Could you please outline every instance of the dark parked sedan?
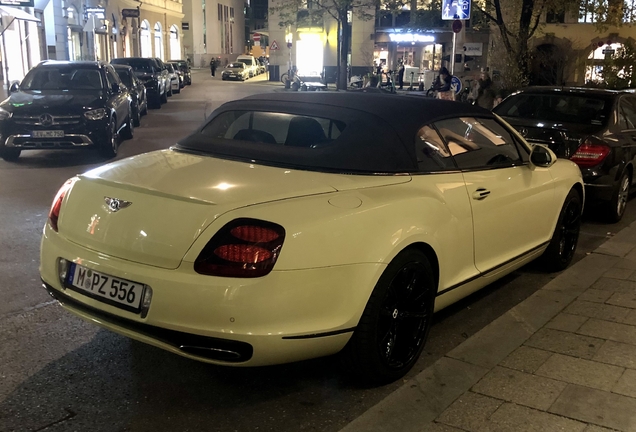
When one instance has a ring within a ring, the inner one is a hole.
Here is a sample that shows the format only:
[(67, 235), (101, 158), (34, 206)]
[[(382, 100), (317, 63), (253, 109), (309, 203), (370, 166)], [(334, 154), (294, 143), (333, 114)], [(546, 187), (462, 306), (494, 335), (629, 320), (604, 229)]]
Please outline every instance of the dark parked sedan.
[(162, 103), (166, 103), (170, 87), (170, 80), (167, 73), (167, 70), (154, 59), (150, 58), (131, 57), (125, 58), (118, 58), (111, 60), (111, 64), (121, 64), (131, 66), (137, 76), (144, 84), (147, 90), (147, 96), (156, 108), (160, 108)]
[(105, 157), (113, 157), (117, 154), (120, 138), (133, 138), (134, 124), (130, 116), (132, 101), (130, 94), (111, 65), (99, 62), (44, 61), (31, 69), (20, 84), (12, 86), (10, 97), (0, 104), (0, 157), (6, 160), (16, 160), (23, 150), (85, 148), (97, 148)]
[(634, 165), (636, 157), (636, 95), (630, 93), (598, 89), (557, 87), (530, 87), (508, 97), (493, 110), (517, 129), (528, 142), (548, 145), (560, 157), (567, 158), (577, 163), (582, 171), (588, 200), (597, 202), (604, 206), (610, 221), (617, 221), (621, 219), (625, 211), (629, 191), (634, 179)]
[(191, 85), (192, 83), (191, 73), (191, 69), (187, 61), (185, 60), (172, 60), (172, 62), (178, 65), (178, 69), (182, 72), (184, 79), (184, 84), (187, 85)]
[(113, 65), (121, 80), (128, 89), (131, 95), (132, 101), (132, 113), (131, 113), (133, 120), (135, 126), (139, 126), (140, 122), (141, 116), (147, 114), (147, 102), (146, 89), (144, 85), (136, 76), (132, 68), (126, 65)]

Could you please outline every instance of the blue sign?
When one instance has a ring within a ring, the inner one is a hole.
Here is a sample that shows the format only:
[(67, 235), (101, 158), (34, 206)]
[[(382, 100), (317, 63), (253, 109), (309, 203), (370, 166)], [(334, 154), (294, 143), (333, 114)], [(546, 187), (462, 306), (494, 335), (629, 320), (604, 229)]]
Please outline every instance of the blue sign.
[(471, 8), (471, 0), (442, 0), (442, 20), (467, 20), (470, 18)]
[(450, 87), (452, 92), (453, 90), (455, 94), (459, 94), (462, 88), (462, 84), (461, 80), (457, 77), (452, 75), (451, 79), (451, 83)]

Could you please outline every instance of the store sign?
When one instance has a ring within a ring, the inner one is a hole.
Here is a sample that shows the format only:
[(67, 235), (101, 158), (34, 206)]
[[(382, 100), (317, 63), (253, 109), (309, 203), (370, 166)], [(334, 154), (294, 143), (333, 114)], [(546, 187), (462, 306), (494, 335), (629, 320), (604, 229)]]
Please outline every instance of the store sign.
[(471, 0), (442, 0), (442, 20), (467, 20), (470, 18), (471, 10)]
[(0, 0), (0, 5), (3, 6), (24, 7), (34, 7), (34, 0)]
[(464, 43), (463, 48), (464, 53), (465, 55), (476, 56), (482, 56), (483, 54), (483, 43)]
[(401, 33), (390, 33), (389, 36), (391, 42), (435, 42), (435, 37), (431, 35), (416, 34), (408, 33), (405, 34)]
[(122, 17), (125, 18), (139, 18), (140, 14), (140, 13), (139, 9), (122, 9)]

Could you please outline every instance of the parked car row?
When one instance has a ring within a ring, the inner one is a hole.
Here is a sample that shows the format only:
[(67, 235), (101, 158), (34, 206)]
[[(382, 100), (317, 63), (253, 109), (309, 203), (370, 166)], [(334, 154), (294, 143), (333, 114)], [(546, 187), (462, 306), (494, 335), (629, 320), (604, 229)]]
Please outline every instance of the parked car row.
[(228, 64), (223, 70), (221, 74), (222, 80), (238, 80), (243, 81), (266, 72), (266, 66), (262, 61), (250, 55), (239, 55), (235, 62)]
[(631, 186), (635, 183), (634, 168), (636, 164), (636, 95), (630, 92), (587, 88), (563, 87), (529, 87), (511, 95), (492, 110), (512, 125), (529, 143), (546, 145), (560, 157), (569, 159), (576, 163), (581, 170), (585, 184), (586, 201), (601, 206), (610, 222), (617, 222), (624, 216)]
[(140, 125), (141, 117), (147, 113), (149, 107), (160, 108), (172, 94), (192, 82), (187, 62), (181, 60), (168, 63), (152, 58), (115, 58), (111, 63), (83, 61), (43, 61), (29, 71), (22, 81), (11, 86), (9, 97), (0, 104), (0, 157), (7, 161), (16, 161), (23, 150), (96, 148), (104, 157), (111, 158), (116, 156), (121, 139), (133, 139), (134, 128)]

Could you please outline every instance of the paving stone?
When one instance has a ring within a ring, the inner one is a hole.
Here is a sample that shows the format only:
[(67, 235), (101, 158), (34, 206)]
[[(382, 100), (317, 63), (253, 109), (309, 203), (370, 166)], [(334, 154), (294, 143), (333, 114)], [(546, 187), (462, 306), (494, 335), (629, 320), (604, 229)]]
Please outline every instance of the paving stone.
[(612, 341), (606, 341), (595, 355), (593, 358), (594, 361), (611, 364), (627, 368), (636, 369), (636, 345), (625, 344)]
[(614, 292), (631, 293), (636, 293), (636, 281), (626, 280), (620, 280), (608, 278), (601, 278), (592, 284), (590, 288), (597, 290)]
[(422, 427), (417, 431), (422, 432), (465, 432), (461, 429), (459, 429), (440, 423), (431, 423)]
[(547, 323), (545, 327), (547, 328), (571, 332), (575, 332), (587, 319), (587, 316), (569, 314), (567, 313), (561, 313)]
[[(612, 295), (612, 291), (606, 291), (593, 289), (589, 289), (578, 297), (578, 300), (588, 301), (592, 302), (603, 303)], [(636, 263), (633, 264), (636, 266)]]
[(595, 337), (636, 345), (636, 327), (624, 324), (616, 323), (594, 319), (590, 319), (585, 322), (577, 332), (579, 334)]
[[(615, 265), (619, 260), (619, 258), (600, 254), (592, 254), (587, 256), (570, 267), (567, 271), (563, 272), (541, 289), (544, 290), (557, 291), (567, 293), (571, 293), (578, 296), (589, 288), (591, 284), (599, 279), (604, 273)], [(604, 278), (608, 280), (617, 281), (614, 279)]]
[(636, 326), (636, 309), (632, 309), (627, 315), (621, 322), (625, 324), (634, 325)]
[[(619, 259), (617, 263), (613, 266), (616, 268), (626, 269), (630, 269), (636, 271), (636, 254), (634, 250), (632, 250), (625, 258)], [(628, 257), (633, 256), (634, 258), (629, 259), (631, 258)], [(635, 274), (632, 276), (636, 276), (636, 272)]]
[(540, 290), (498, 318), (447, 354), (449, 357), (484, 367), (491, 368), (495, 366), (521, 345), (534, 333), (560, 312), (566, 305), (572, 295), (555, 292), (544, 292)]
[(609, 429), (607, 428), (594, 425), (588, 425), (584, 430), (583, 432), (614, 432), (617, 430), (613, 429)]
[(547, 410), (557, 398), (561, 392), (566, 387), (566, 383), (498, 366), (491, 371), (472, 387), (473, 392), (542, 410)]
[(491, 416), (489, 420), (483, 427), (478, 430), (481, 432), (538, 432), (555, 431), (568, 432), (582, 432), (587, 424), (570, 419), (510, 403), (505, 403)]
[(622, 279), (624, 280), (629, 278), (634, 272), (634, 271), (635, 270), (618, 268), (615, 266), (616, 267), (610, 269), (603, 274), (603, 277), (613, 278), (618, 279)]
[[(612, 390), (612, 392), (620, 394), (634, 398), (636, 398), (636, 374), (636, 370), (627, 369)], [(636, 409), (636, 405), (635, 405), (634, 409)]]
[[(567, 307), (564, 312), (575, 315), (579, 315), (587, 317), (600, 319), (609, 321), (620, 322), (624, 319), (631, 310), (631, 309), (610, 304), (602, 304), (585, 301), (576, 300)], [(626, 294), (615, 293), (611, 297), (624, 295)]]
[(341, 432), (383, 432), (389, 430), (396, 430), (402, 432), (418, 432), (423, 425), (431, 423), (449, 406), (459, 397), (466, 392), (487, 373), (488, 369), (449, 358), (443, 357), (385, 398), (373, 407), (347, 425)]
[(554, 353), (538, 349), (526, 346), (521, 346), (501, 362), (500, 365), (509, 368), (528, 373), (533, 373)]
[(478, 430), (482, 430), (483, 426), (491, 415), (504, 403), (503, 401), (471, 392), (467, 392), (450, 405), (435, 421), (470, 431)]
[(594, 424), (623, 431), (636, 431), (636, 399), (582, 386), (569, 384), (550, 409), (550, 412)]
[(591, 359), (600, 348), (604, 341), (600, 339), (568, 332), (553, 329), (543, 328), (534, 334), (524, 345), (545, 350), (574, 356), (589, 359)]
[(551, 357), (536, 371), (536, 375), (543, 376), (551, 378), (569, 383), (582, 385), (603, 390), (610, 391), (622, 375), (625, 369), (621, 367), (563, 355), (556, 354)]
[(605, 302), (608, 304), (621, 306), (629, 308), (636, 309), (636, 292), (628, 293), (616, 292)]

